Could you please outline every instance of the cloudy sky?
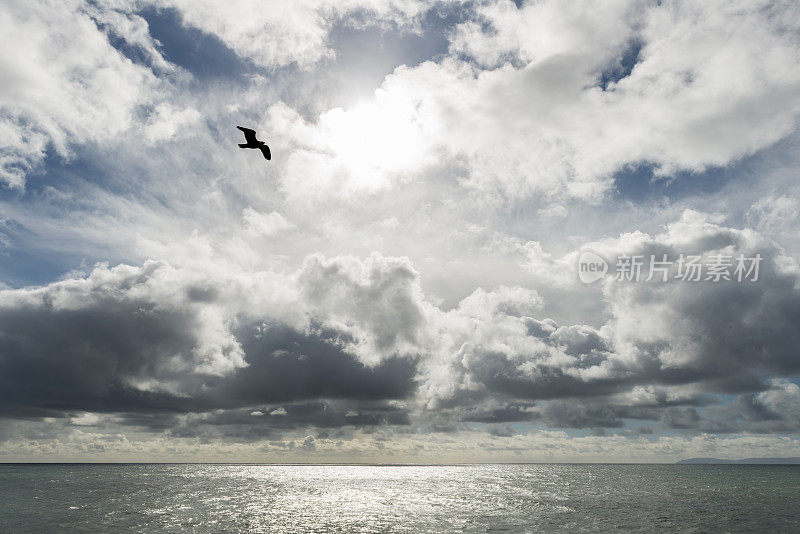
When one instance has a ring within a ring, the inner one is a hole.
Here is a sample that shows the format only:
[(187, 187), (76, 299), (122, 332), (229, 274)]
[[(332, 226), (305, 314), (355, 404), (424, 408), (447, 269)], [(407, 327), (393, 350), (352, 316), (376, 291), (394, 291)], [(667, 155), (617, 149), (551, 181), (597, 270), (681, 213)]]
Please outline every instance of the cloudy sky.
[[(688, 457), (800, 456), (800, 129), (800, 5), (787, 1), (587, 1), (253, 0), (1, 0), (0, 5), (0, 429), (0, 461), (259, 461), (272, 462), (671, 461)], [(757, 279), (681, 280), (677, 262), (650, 280), (616, 277), (619, 257), (676, 258), (761, 258)], [(579, 257), (588, 251), (608, 262), (608, 274), (590, 285), (579, 280)], [(236, 125), (253, 127), (272, 149), (272, 162), (235, 145), (244, 141)]]

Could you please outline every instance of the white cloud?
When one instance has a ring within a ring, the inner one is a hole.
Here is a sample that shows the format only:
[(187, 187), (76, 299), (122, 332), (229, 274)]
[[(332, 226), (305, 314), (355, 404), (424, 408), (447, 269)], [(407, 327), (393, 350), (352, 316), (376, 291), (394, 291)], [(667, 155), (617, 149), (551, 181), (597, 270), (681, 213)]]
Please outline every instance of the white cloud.
[(159, 0), (157, 5), (178, 8), (183, 15), (185, 23), (217, 36), (240, 56), (247, 58), (264, 67), (270, 68), (295, 63), (302, 67), (308, 67), (321, 59), (334, 57), (334, 52), (329, 46), (328, 39), (329, 31), (337, 20), (349, 14), (364, 17), (360, 22), (349, 22), (353, 24), (371, 24), (394, 23), (402, 26), (412, 24), (414, 17), (428, 9), (427, 3), (415, 0), (297, 0), (290, 2), (278, 0), (235, 0), (222, 4), (213, 1)]
[(241, 214), (245, 224), (245, 228), (247, 232), (255, 235), (263, 235), (270, 236), (291, 228), (293, 225), (289, 222), (278, 212), (262, 213), (250, 208), (245, 208)]
[[(457, 27), (451, 38), (451, 50), (469, 55), (481, 64), (489, 67), (498, 66), (510, 61), (531, 62), (543, 62), (562, 55), (573, 56), (573, 61), (585, 68), (596, 68), (606, 62), (609, 54), (621, 51), (647, 4), (638, 0), (616, 0), (605, 4), (601, 13), (597, 11), (593, 3), (586, 1), (556, 2), (526, 2), (519, 8), (511, 0), (501, 0), (482, 4), (478, 7), (476, 20), (467, 21)], [(485, 32), (485, 24), (491, 24), (492, 32)]]
[(796, 222), (800, 213), (800, 204), (795, 195), (777, 195), (773, 193), (768, 196), (762, 198), (752, 205), (748, 210), (746, 216), (749, 223), (761, 231), (770, 232), (779, 232), (791, 229)]
[(180, 110), (173, 108), (169, 103), (161, 103), (155, 107), (144, 127), (144, 137), (150, 144), (169, 140), (181, 133), (185, 137), (186, 130), (199, 124), (201, 120), (201, 115), (196, 109), (188, 108)]
[[(711, 166), (726, 165), (772, 144), (791, 133), (800, 109), (800, 72), (795, 67), (800, 57), (796, 34), (783, 27), (798, 19), (795, 6), (783, 3), (767, 9), (751, 3), (666, 3), (658, 7), (638, 2), (616, 2), (609, 11), (597, 12), (591, 3), (539, 2), (517, 8), (509, 1), (480, 7), (479, 14), (492, 30), (486, 33), (480, 23), (465, 23), (453, 37), (453, 51), (474, 56), (479, 65), (450, 57), (411, 68), (399, 67), (376, 92), (373, 101), (345, 110), (331, 110), (311, 126), (281, 111), (279, 127), (297, 143), (289, 157), (288, 175), (325, 184), (341, 183), (366, 192), (380, 188), (411, 178), (435, 160), (464, 168), (463, 185), (492, 197), (518, 199), (537, 194), (595, 200), (611, 186), (611, 174), (629, 164), (652, 163), (658, 175), (667, 175), (680, 170), (701, 171)], [(630, 72), (623, 72), (620, 58), (637, 50), (638, 60)], [(361, 151), (356, 159), (348, 156), (351, 144)], [(509, 56), (515, 64), (492, 65)], [(603, 72), (607, 75), (606, 88), (600, 86)]]
[(374, 364), (391, 355), (398, 353), (411, 353), (418, 348), (425, 331), (427, 305), (424, 301), (417, 272), (406, 258), (389, 258), (374, 254), (363, 261), (353, 257), (324, 258), (320, 254), (307, 257), (298, 277), (299, 284), (306, 300), (315, 311), (316, 317), (325, 324), (353, 335), (355, 340), (347, 346), (364, 362)]
[(4, 51), (0, 64), (4, 79), (0, 89), (0, 145), (3, 149), (0, 161), (0, 180), (13, 187), (23, 187), (25, 174), (42, 161), (49, 145), (63, 158), (69, 157), (71, 144), (90, 141), (101, 142), (128, 128), (134, 123), (137, 107), (152, 100), (156, 84), (153, 74), (146, 68), (131, 62), (110, 45), (105, 34), (97, 25), (93, 16), (99, 9), (89, 9), (82, 2), (71, 0), (64, 3), (6, 1), (0, 12), (0, 46)]

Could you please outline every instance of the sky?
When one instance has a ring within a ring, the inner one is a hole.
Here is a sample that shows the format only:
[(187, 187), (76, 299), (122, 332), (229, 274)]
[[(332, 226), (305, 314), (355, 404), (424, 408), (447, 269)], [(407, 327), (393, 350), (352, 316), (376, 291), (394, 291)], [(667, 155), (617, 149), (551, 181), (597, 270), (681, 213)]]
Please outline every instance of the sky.
[[(0, 461), (422, 462), (670, 462), (691, 457), (800, 456), (800, 129), (800, 5), (790, 1), (647, 1), (371, 0), (107, 0), (1, 0), (0, 5), (0, 328)], [(272, 161), (236, 146), (244, 141), (236, 125), (253, 128), (272, 150)], [(701, 272), (688, 278), (684, 261), (693, 257)], [(587, 281), (589, 263), (606, 269)]]

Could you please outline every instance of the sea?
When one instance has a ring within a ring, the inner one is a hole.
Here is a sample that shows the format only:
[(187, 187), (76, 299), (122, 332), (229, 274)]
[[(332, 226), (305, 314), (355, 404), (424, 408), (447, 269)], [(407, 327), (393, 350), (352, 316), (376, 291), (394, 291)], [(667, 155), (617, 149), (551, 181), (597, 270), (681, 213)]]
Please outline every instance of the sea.
[(426, 466), (394, 465), (248, 465), (190, 464), (0, 464), (0, 532), (210, 532), (319, 533), (580, 532), (800, 532), (800, 466), (770, 465), (527, 464)]

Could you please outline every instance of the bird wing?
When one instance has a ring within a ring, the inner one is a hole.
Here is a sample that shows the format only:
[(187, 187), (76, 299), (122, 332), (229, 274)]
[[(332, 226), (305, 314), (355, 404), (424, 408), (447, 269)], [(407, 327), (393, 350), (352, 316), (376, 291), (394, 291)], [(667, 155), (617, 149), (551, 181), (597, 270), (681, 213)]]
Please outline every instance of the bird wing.
[(271, 160), (271, 153), (269, 147), (266, 145), (264, 145), (260, 147), (260, 149), (263, 155), (266, 160)]
[(256, 136), (256, 132), (251, 129), (239, 126), (237, 128), (244, 133), (245, 140), (250, 144), (254, 144), (258, 143)]

